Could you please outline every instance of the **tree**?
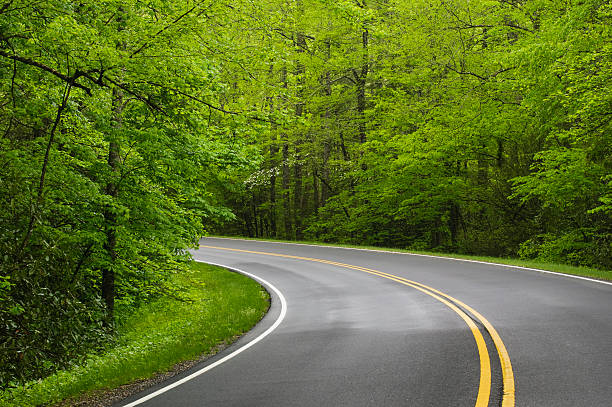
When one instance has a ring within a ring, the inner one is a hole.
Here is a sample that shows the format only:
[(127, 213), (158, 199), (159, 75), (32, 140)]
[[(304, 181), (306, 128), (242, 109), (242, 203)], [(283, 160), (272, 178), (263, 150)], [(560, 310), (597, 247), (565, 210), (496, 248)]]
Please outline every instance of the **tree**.
[(13, 380), (39, 377), (69, 362), (73, 357), (107, 341), (116, 308), (124, 309), (164, 289), (165, 275), (181, 269), (188, 258), (186, 251), (201, 236), (206, 219), (231, 216), (211, 193), (224, 168), (248, 163), (242, 150), (246, 118), (250, 113), (232, 111), (218, 102), (224, 86), (218, 73), (215, 50), (210, 50), (202, 33), (219, 22), (211, 17), (218, 9), (220, 18), (228, 18), (224, 4), (197, 2), (184, 4), (162, 1), (150, 6), (137, 2), (90, 2), (68, 3), (49, 0), (35, 3), (14, 1), (6, 3), (0, 11), (0, 68), (3, 104), (0, 108), (0, 121), (4, 130), (0, 142), (1, 181), (0, 238), (3, 289), (0, 327), (3, 340), (0, 381), (3, 387)]

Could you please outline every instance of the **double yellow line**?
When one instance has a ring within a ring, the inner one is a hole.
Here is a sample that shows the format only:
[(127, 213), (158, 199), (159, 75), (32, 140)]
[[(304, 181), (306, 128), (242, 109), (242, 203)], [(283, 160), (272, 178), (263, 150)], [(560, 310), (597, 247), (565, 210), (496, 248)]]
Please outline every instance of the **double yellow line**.
[(509, 355), (501, 338), (490, 322), (474, 309), (462, 302), (440, 291), (428, 286), (402, 277), (380, 271), (363, 267), (326, 260), (275, 253), (254, 251), (204, 245), (200, 245), (201, 248), (207, 248), (294, 259), (322, 263), (360, 271), (382, 277), (416, 289), (434, 298), (447, 306), (460, 316), (469, 327), (475, 339), (480, 359), (480, 373), (479, 388), (475, 407), (488, 407), (491, 389), (491, 368), (489, 355), (484, 337), (475, 323), (460, 307), (466, 310), (484, 326), (494, 343), (498, 354), (502, 372), (503, 384), (502, 407), (515, 407), (515, 391), (514, 376)]

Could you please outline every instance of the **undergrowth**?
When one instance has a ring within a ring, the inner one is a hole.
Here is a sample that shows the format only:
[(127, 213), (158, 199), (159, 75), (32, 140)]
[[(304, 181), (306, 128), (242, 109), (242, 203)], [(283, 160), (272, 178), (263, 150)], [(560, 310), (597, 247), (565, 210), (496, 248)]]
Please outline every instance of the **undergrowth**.
[(174, 287), (173, 293), (141, 307), (120, 322), (117, 328), (117, 338), (114, 346), (100, 355), (92, 355), (82, 364), (69, 370), (60, 371), (44, 379), (32, 382), (0, 393), (0, 407), (29, 407), (54, 404), (66, 399), (78, 397), (95, 390), (110, 389), (169, 370), (178, 363), (197, 358), (212, 351), (220, 344), (228, 344), (255, 325), (264, 315), (269, 305), (269, 295), (258, 283), (242, 275), (202, 263), (193, 263), (190, 272), (174, 275), (171, 281)]

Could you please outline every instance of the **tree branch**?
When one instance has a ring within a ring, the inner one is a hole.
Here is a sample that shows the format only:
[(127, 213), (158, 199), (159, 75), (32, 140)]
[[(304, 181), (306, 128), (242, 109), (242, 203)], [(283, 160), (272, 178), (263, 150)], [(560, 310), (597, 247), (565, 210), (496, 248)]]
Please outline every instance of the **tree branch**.
[(44, 187), (50, 154), (56, 131), (62, 116), (62, 114), (67, 105), (72, 87), (72, 83), (67, 83), (62, 98), (62, 102), (58, 108), (56, 117), (54, 123), (50, 132), (41, 171), (35, 209), (31, 213), (28, 227), (26, 233), (18, 250), (16, 258), (20, 258), (30, 239), (34, 227), (34, 223), (36, 216), (35, 212), (42, 201)]
[(177, 23), (196, 9), (201, 3), (199, 3), (188, 10), (181, 15), (176, 18), (169, 24), (162, 28), (153, 35), (149, 40), (144, 43), (135, 51), (130, 54), (130, 58), (131, 58), (145, 49), (149, 45), (151, 41)]
[(249, 116), (244, 112), (238, 112), (226, 110), (211, 104), (197, 97), (184, 92), (180, 90), (175, 88), (169, 87), (165, 85), (150, 81), (146, 81), (147, 84), (158, 87), (175, 92), (190, 99), (202, 104), (212, 109), (220, 112), (226, 114), (237, 116), (245, 115), (248, 118), (256, 121), (260, 121), (275, 124), (279, 124), (272, 120), (258, 117), (256, 116)]
[(0, 50), (0, 56), (32, 66), (39, 68), (53, 75), (74, 87), (79, 88), (83, 90), (89, 95), (91, 95), (91, 89), (83, 85), (75, 82), (79, 77), (85, 74), (77, 70), (73, 76), (68, 76), (50, 67), (32, 59), (16, 55), (12, 55), (4, 51)]
[[(144, 96), (137, 93), (131, 89), (125, 84), (120, 83), (110, 78), (106, 77), (100, 77), (100, 81), (106, 80), (112, 84), (123, 90), (138, 100), (142, 101), (144, 103), (148, 106), (153, 110), (157, 111), (169, 117), (169, 115), (166, 111), (155, 103), (150, 100), (150, 98)], [(106, 83), (102, 85), (107, 86)]]
[(499, 75), (500, 74), (516, 68), (515, 66), (506, 68), (503, 68), (489, 75), (485, 76), (480, 75), (470, 71), (460, 71), (454, 68), (448, 64), (446, 64), (445, 67), (450, 70), (458, 74), (463, 75), (468, 75), (473, 76), (483, 81), (493, 78)]
[[(320, 175), (319, 175), (317, 170), (315, 169), (313, 173), (328, 189), (331, 193), (335, 195), (336, 193), (335, 191), (324, 178)], [(346, 218), (350, 220), (350, 216), (348, 211), (346, 207), (342, 204), (340, 204), (346, 217)]]

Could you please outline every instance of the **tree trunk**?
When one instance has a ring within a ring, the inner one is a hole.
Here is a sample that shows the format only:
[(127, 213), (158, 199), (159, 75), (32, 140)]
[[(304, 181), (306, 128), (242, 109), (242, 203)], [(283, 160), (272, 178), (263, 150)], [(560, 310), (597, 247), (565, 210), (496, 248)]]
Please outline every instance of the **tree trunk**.
[(357, 101), (358, 121), (359, 141), (363, 144), (366, 140), (366, 124), (365, 119), (366, 97), (366, 83), (369, 70), (368, 58), (368, 51), (369, 33), (367, 28), (364, 28), (362, 32), (362, 63), (360, 73), (356, 78), (357, 86)]
[[(273, 125), (273, 129), (270, 133), (269, 158), (270, 175), (269, 198), (270, 202), (269, 215), (269, 221), (270, 229), (269, 236), (275, 238), (278, 236), (277, 223), (276, 198), (276, 170), (278, 163), (277, 155), (278, 153), (277, 134), (275, 130), (276, 125)], [(268, 98), (270, 113), (272, 115), (274, 111), (274, 101), (272, 97)], [(274, 71), (272, 63), (269, 69), (269, 77), (272, 79)]]
[(449, 227), (451, 235), (451, 241), (453, 246), (453, 250), (457, 248), (457, 238), (459, 229), (459, 225), (461, 217), (460, 207), (458, 206), (456, 202), (451, 202), (450, 206)]
[(283, 210), (284, 237), (288, 239), (292, 239), (291, 209), (290, 204), (290, 192), (289, 187), (290, 177), (288, 161), (289, 157), (288, 142), (286, 133), (283, 134), (282, 158), (283, 160), (282, 169)]
[(313, 213), (315, 213), (316, 214), (320, 205), (319, 188), (319, 183), (314, 171), (313, 172), (312, 178), (313, 192)]
[[(284, 235), (285, 239), (292, 239), (292, 232), (290, 198), (290, 191), (289, 154), (289, 144), (287, 132), (284, 130), (281, 136), (282, 144), (282, 184), (283, 206), (283, 213)], [(287, 70), (285, 66), (281, 71), (281, 80), (283, 88), (287, 89)]]
[(321, 200), (320, 205), (323, 206), (325, 205), (330, 195), (331, 191), (329, 186), (330, 178), (330, 172), (328, 163), (329, 161), (331, 147), (329, 141), (325, 141), (323, 148), (323, 164), (322, 179), (325, 181), (323, 186), (322, 184), (321, 195)]
[[(302, 167), (300, 154), (301, 150), (300, 145), (302, 140), (297, 136), (295, 142), (295, 151), (296, 161), (294, 165), (294, 220), (295, 236), (296, 240), (302, 240), (302, 219), (304, 215), (304, 199), (302, 179)], [(307, 46), (304, 34), (298, 30), (295, 34), (296, 36), (296, 48), (297, 56), (296, 65), (297, 87), (296, 91), (297, 101), (295, 107), (295, 115), (300, 118), (303, 114), (304, 106), (303, 93), (305, 68), (299, 56), (303, 53)], [(297, 0), (296, 5), (298, 16), (303, 14), (302, 0)]]
[[(301, 166), (297, 161), (294, 165), (294, 196), (293, 194), (294, 201), (293, 205), (294, 209), (294, 216), (295, 238), (296, 240), (300, 240), (302, 237), (302, 229), (301, 231), (302, 223), (303, 206), (302, 175)], [(299, 148), (300, 147), (296, 146), (296, 152), (297, 158), (299, 161)]]
[[(359, 142), (363, 144), (366, 140), (366, 126), (365, 119), (366, 97), (366, 84), (369, 71), (369, 33), (368, 28), (364, 25), (362, 28), (361, 39), (362, 51), (360, 72), (355, 71), (354, 74), (357, 86), (357, 101), (358, 123)], [(366, 9), (366, 4), (365, 0), (358, 4), (361, 8)]]
[[(321, 177), (324, 181), (321, 190), (320, 206), (324, 206), (330, 194), (329, 182), (330, 178), (329, 161), (331, 150), (331, 127), (330, 122), (331, 112), (328, 103), (324, 111), (325, 134), (325, 139), (323, 143), (323, 157)], [(332, 91), (330, 72), (326, 70), (324, 78), (324, 94), (331, 99)], [(331, 59), (331, 41), (327, 40), (326, 43), (326, 56), (328, 60)]]
[[(116, 235), (117, 224), (116, 209), (112, 207), (105, 209), (103, 213), (104, 219), (106, 239), (104, 246), (109, 262), (107, 266), (102, 269), (102, 279), (101, 294), (106, 306), (107, 312), (106, 325), (112, 325), (114, 314), (115, 284), (115, 269), (117, 257), (117, 233)], [(119, 143), (115, 137), (109, 142), (108, 158), (107, 162), (111, 173), (109, 182), (106, 186), (106, 194), (111, 197), (111, 201), (115, 202), (118, 196), (119, 188), (116, 182), (120, 168), (120, 147)], [(114, 130), (119, 130), (122, 126), (122, 113), (124, 101), (123, 100), (124, 96), (122, 91), (117, 89), (113, 89), (112, 101), (113, 117), (112, 116)]]
[(270, 237), (276, 238), (278, 234), (276, 218), (277, 217), (276, 208), (276, 155), (278, 151), (278, 147), (276, 145), (276, 140), (273, 140), (270, 146), (271, 166), (269, 194), (270, 205), (269, 212)]

